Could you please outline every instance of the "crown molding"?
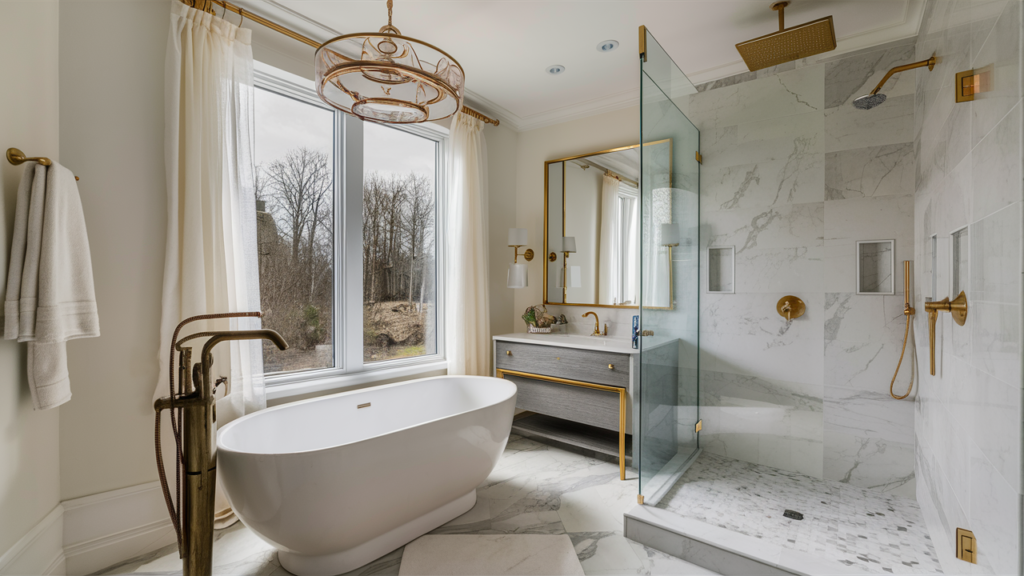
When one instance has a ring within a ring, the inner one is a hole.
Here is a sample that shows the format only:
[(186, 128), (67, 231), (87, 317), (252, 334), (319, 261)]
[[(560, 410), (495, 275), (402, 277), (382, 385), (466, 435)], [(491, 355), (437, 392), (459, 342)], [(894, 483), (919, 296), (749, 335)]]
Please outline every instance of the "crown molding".
[[(467, 89), (464, 98), (473, 108), (501, 120), (501, 125), (518, 132), (527, 131), (586, 117), (607, 113), (639, 104), (641, 91), (637, 88), (561, 106), (526, 116), (521, 116), (489, 99), (478, 92)], [(898, 22), (878, 27), (839, 39), (837, 49), (808, 59), (808, 63), (814, 63), (871, 47), (918, 36), (924, 12), (925, 0), (904, 0), (903, 18)], [(237, 0), (246, 8), (259, 7), (254, 11), (278, 21), (314, 39), (325, 39), (343, 34), (273, 0)], [(685, 74), (694, 85), (698, 85), (747, 72), (747, 68), (741, 58), (731, 62)]]

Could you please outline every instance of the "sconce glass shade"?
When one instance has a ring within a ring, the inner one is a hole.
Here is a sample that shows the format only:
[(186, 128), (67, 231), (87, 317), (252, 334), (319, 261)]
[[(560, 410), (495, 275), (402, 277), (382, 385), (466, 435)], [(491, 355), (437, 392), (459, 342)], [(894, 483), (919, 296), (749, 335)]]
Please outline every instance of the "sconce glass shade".
[(675, 224), (670, 223), (660, 224), (661, 240), (661, 244), (664, 246), (677, 246), (680, 242), (680, 236), (679, 231)]
[[(582, 272), (580, 266), (568, 266), (569, 283), (568, 288), (578, 288), (582, 287)], [(565, 288), (565, 270), (561, 269), (558, 271), (557, 288)]]
[(317, 49), (315, 57), (315, 78), (318, 95), (326, 103), (335, 108), (363, 119), (384, 123), (405, 124), (437, 120), (453, 116), (463, 105), (465, 74), (458, 62), (445, 52), (428, 43), (403, 35), (391, 23), (391, 0), (388, 4), (388, 24), (378, 31), (343, 35), (327, 41)]
[(508, 246), (523, 246), (527, 245), (527, 229), (521, 228), (510, 228), (509, 233)]
[(575, 237), (563, 237), (562, 240), (561, 252), (567, 252), (576, 253), (576, 242)]
[(515, 289), (520, 288), (524, 288), (528, 286), (528, 281), (527, 264), (510, 264), (507, 279), (507, 287)]

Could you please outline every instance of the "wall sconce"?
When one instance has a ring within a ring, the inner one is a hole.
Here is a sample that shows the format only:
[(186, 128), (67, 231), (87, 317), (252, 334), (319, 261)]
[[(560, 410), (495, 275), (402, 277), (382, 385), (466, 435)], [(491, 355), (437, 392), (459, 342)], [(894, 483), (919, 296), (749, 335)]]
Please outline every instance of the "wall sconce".
[(669, 247), (675, 247), (680, 244), (679, 229), (672, 223), (660, 224), (661, 240), (661, 245)]
[(508, 246), (514, 248), (514, 261), (510, 266), (507, 279), (507, 288), (524, 288), (528, 286), (528, 280), (527, 265), (518, 263), (518, 257), (522, 255), (526, 261), (530, 261), (534, 258), (534, 253), (532, 249), (527, 249), (521, 255), (519, 249), (527, 244), (527, 229), (517, 228), (509, 229)]
[[(562, 237), (560, 250), (563, 254), (563, 265), (560, 276), (560, 286), (563, 292), (563, 303), (567, 302), (567, 287), (580, 287), (579, 277), (570, 276), (570, 282), (565, 282), (566, 271), (569, 254), (577, 252), (575, 237)], [(579, 267), (572, 267), (572, 272), (579, 273)], [(572, 282), (574, 278), (577, 282)]]

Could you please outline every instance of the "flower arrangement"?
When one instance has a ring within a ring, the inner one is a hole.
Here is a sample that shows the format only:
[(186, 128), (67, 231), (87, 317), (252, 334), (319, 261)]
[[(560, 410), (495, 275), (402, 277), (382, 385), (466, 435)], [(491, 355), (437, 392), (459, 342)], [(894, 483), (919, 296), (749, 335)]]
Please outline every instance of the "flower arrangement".
[(544, 305), (537, 305), (528, 307), (522, 317), (527, 325), (529, 333), (551, 333), (553, 325), (557, 323), (557, 318), (549, 313)]

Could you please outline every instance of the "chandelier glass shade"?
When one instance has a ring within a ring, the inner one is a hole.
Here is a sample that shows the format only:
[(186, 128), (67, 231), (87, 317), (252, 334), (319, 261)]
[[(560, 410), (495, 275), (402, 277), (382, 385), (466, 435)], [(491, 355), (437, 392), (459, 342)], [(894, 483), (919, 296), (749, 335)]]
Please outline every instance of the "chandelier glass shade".
[(461, 65), (445, 52), (428, 43), (402, 35), (391, 23), (392, 0), (388, 0), (388, 24), (375, 33), (357, 33), (340, 36), (323, 43), (316, 52), (315, 70), (317, 91), (322, 100), (333, 107), (363, 119), (384, 123), (405, 124), (437, 120), (449, 117), (459, 111), (463, 103), (465, 75)]

